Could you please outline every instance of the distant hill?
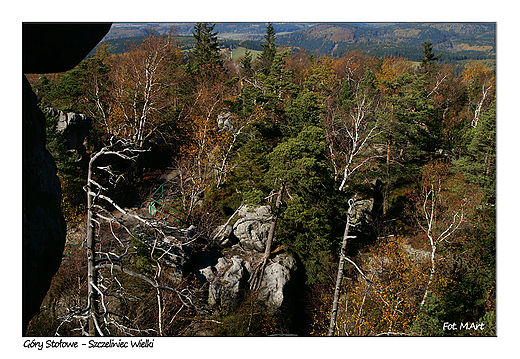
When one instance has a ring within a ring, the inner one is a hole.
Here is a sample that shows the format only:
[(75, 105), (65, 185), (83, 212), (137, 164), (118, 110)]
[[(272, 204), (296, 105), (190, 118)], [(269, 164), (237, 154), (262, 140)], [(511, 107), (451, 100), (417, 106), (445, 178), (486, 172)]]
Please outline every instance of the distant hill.
[[(106, 35), (105, 40), (117, 39), (140, 36), (146, 36), (147, 32), (154, 29), (161, 34), (167, 32), (174, 26), (177, 34), (181, 36), (191, 36), (195, 23), (114, 23), (108, 34)], [(214, 31), (218, 31), (219, 38), (239, 40), (262, 40), (266, 32), (267, 22), (265, 23), (215, 23)], [(278, 35), (288, 34), (307, 28), (315, 24), (307, 23), (274, 23), (273, 25)]]
[[(340, 57), (349, 51), (357, 49), (373, 56), (381, 57), (394, 55), (407, 58), (413, 61), (419, 61), (422, 57), (422, 44), (427, 41), (432, 43), (437, 54), (442, 52), (441, 62), (454, 62), (468, 60), (494, 60), (496, 56), (496, 23), (321, 23), (273, 23), (277, 36), (277, 45), (306, 49), (319, 55), (325, 54)], [(195, 23), (115, 23), (103, 41), (109, 43), (109, 51), (115, 53), (124, 52), (129, 44), (141, 42), (150, 30), (166, 33), (174, 25), (180, 45), (184, 49), (193, 48), (194, 42), (191, 32)], [(222, 47), (231, 49), (240, 47), (258, 51), (262, 50), (261, 44), (264, 39), (267, 23), (216, 23), (215, 27)]]
[(358, 49), (374, 56), (402, 56), (414, 61), (419, 61), (422, 57), (422, 44), (427, 41), (431, 42), (437, 52), (443, 52), (443, 61), (453, 61), (467, 59), (490, 59), (496, 57), (496, 23), (411, 23), (389, 24), (355, 24), (329, 23), (327, 24), (320, 24), (279, 37), (277, 43), (281, 45), (296, 46), (321, 54), (332, 54), (340, 58), (347, 51)]

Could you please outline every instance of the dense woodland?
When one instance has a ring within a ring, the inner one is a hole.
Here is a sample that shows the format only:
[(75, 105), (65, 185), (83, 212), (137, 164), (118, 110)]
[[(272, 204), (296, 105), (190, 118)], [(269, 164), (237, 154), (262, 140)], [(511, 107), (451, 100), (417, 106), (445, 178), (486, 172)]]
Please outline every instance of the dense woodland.
[[(262, 313), (248, 301), (239, 307), (209, 313), (196, 304), (203, 290), (195, 279), (187, 276), (174, 288), (191, 292), (194, 305), (187, 305), (179, 293), (160, 294), (158, 289), (130, 276), (119, 277), (117, 294), (126, 298), (118, 309), (126, 323), (110, 332), (116, 335), (189, 335), (188, 328), (197, 322), (218, 335), (267, 335), (283, 333), (318, 336), (327, 334), (342, 240), (351, 198), (374, 198), (371, 222), (348, 242), (345, 254), (365, 272), (378, 267), (377, 276), (360, 276), (356, 267), (346, 262), (335, 335), (360, 336), (387, 335), (495, 335), (496, 288), (495, 269), (496, 97), (495, 70), (478, 61), (469, 62), (461, 72), (455, 65), (440, 64), (430, 42), (417, 47), (423, 56), (419, 65), (405, 58), (372, 56), (357, 50), (346, 51), (339, 59), (277, 46), (275, 29), (268, 25), (260, 55), (254, 58), (249, 50), (237, 61), (222, 56), (213, 25), (199, 22), (193, 29), (194, 49), (181, 51), (174, 32), (161, 35), (152, 31), (143, 42), (118, 55), (109, 54), (104, 46), (69, 72), (29, 78), (42, 108), (87, 114), (93, 121), (81, 159), (77, 152), (66, 151), (56, 128), (57, 119), (48, 113), (48, 148), (56, 160), (62, 187), (62, 206), (69, 228), (63, 262), (39, 315), (30, 323), (29, 335), (81, 335), (77, 322), (65, 315), (64, 307), (82, 307), (87, 302), (85, 237), (87, 216), (86, 184), (89, 158), (119, 139), (136, 154), (142, 152), (138, 173), (127, 177), (125, 191), (110, 193), (120, 207), (141, 207), (155, 188), (150, 182), (169, 168), (183, 180), (169, 200), (184, 226), (196, 225), (198, 247), (210, 246), (211, 233), (228, 219), (241, 204), (274, 205), (281, 184), (285, 189), (273, 245), (297, 257), (305, 273), (296, 322)], [(154, 254), (122, 227), (99, 227), (98, 236), (109, 238), (106, 251), (125, 257), (127, 267), (169, 285)], [(443, 322), (484, 323), (483, 329), (450, 332), (443, 329)], [(93, 178), (105, 188), (115, 183), (114, 178), (100, 171)], [(123, 237), (132, 243), (128, 253), (117, 252)], [(427, 260), (416, 262), (409, 252), (424, 253)], [(223, 115), (231, 121), (218, 122)]]

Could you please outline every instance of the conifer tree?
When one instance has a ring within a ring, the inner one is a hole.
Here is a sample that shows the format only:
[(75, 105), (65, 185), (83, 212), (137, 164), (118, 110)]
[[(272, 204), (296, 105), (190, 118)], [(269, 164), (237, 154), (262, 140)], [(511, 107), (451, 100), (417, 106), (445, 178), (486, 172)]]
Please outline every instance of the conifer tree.
[(496, 175), (496, 154), (495, 150), (496, 142), (496, 102), (493, 102), (489, 109), (482, 112), (481, 120), (477, 128), (470, 127), (467, 132), (466, 136), (468, 143), (465, 151), (456, 162), (459, 168), (461, 168), (470, 182), (480, 187), (485, 193), (485, 201), (493, 199), (495, 195)]
[(192, 32), (196, 42), (193, 52), (195, 60), (195, 67), (196, 69), (202, 77), (207, 77), (211, 78), (216, 76), (223, 71), (223, 60), (222, 60), (217, 37), (218, 31), (214, 31), (215, 24), (201, 23), (197, 23)]
[(341, 223), (345, 221), (340, 215), (342, 203), (342, 194), (334, 189), (333, 178), (327, 163), (327, 147), (324, 129), (314, 126), (308, 126), (303, 128), (298, 135), (278, 144), (267, 157), (269, 168), (265, 176), (265, 181), (275, 188), (282, 182), (287, 192), (287, 201), (277, 229), (277, 237), (280, 242), (286, 245), (289, 250), (299, 256), (304, 264), (308, 279), (308, 283), (323, 282), (328, 280), (326, 268), (334, 266), (334, 262), (329, 262), (332, 251), (340, 242), (344, 227)]
[(269, 23), (266, 29), (266, 34), (264, 37), (267, 43), (262, 45), (264, 51), (260, 55), (258, 59), (259, 63), (259, 70), (267, 75), (269, 72), (275, 58), (276, 52), (275, 39), (276, 41), (276, 31), (275, 31), (272, 23)]
[(252, 76), (253, 72), (252, 65), (252, 54), (250, 50), (246, 48), (245, 53), (243, 58), (240, 59), (240, 63), (242, 68), (242, 76), (246, 77), (247, 78), (251, 76)]
[(429, 71), (435, 60), (436, 61), (437, 61), (441, 58), (442, 54), (436, 56), (433, 52), (433, 44), (430, 42), (424, 42), (423, 45), (423, 52), (424, 56), (421, 61), (421, 68), (425, 71)]

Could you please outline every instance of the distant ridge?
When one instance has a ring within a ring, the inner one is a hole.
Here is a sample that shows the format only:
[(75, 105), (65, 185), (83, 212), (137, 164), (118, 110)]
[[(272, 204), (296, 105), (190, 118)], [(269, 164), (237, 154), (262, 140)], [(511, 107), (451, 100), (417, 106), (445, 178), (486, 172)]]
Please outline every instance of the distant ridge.
[[(496, 23), (490, 23), (300, 23), (273, 23), (277, 36), (276, 45), (292, 48), (301, 48), (319, 55), (330, 55), (341, 58), (346, 52), (357, 49), (373, 56), (395, 56), (408, 58), (412, 61), (419, 61), (422, 57), (422, 43), (431, 42), (438, 53), (443, 52), (441, 62), (454, 62), (466, 60), (494, 60), (496, 55)], [(152, 30), (162, 33), (167, 32), (173, 25), (182, 40), (182, 46), (190, 47), (192, 32), (194, 23), (115, 23), (105, 38), (104, 42), (110, 42), (114, 52), (122, 52), (128, 43), (139, 43)], [(260, 50), (267, 24), (267, 23), (216, 23), (215, 28), (222, 43), (223, 47), (244, 46), (254, 50)], [(240, 41), (250, 41), (245, 45), (240, 45)]]

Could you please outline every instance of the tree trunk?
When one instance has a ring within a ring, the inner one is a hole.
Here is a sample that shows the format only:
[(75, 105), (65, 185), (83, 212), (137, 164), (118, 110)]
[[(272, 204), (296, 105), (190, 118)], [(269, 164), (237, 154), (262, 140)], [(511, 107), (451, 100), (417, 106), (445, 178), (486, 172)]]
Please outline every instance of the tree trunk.
[(273, 218), (269, 232), (264, 253), (260, 263), (251, 279), (250, 286), (251, 289), (254, 290), (258, 289), (259, 284), (260, 284), (264, 269), (269, 259), (271, 252), (272, 244), (274, 237), (276, 225), (279, 215), (279, 211), (281, 206), (283, 194), (286, 185), (282, 182), (277, 198)]
[(338, 309), (341, 285), (342, 280), (343, 276), (343, 270), (345, 259), (345, 252), (349, 238), (354, 238), (351, 236), (349, 236), (350, 218), (353, 205), (353, 201), (352, 198), (349, 202), (349, 207), (347, 215), (347, 222), (345, 228), (340, 255), (338, 270), (335, 288), (334, 295), (333, 304), (331, 314), (331, 319), (328, 334), (328, 336), (334, 336), (334, 333), (336, 325), (336, 320)]
[(92, 208), (93, 202), (93, 193), (91, 187), (92, 165), (94, 158), (89, 163), (87, 182), (87, 210), (88, 208), (87, 217), (87, 264), (88, 297), (89, 305), (89, 317), (88, 334), (91, 336), (95, 336), (97, 332), (96, 331), (95, 321), (97, 320), (97, 307), (98, 294), (94, 286), (97, 282), (97, 270), (95, 266), (95, 232), (93, 218), (93, 212)]
[(266, 262), (270, 255), (275, 232), (276, 225), (279, 215), (279, 211), (280, 209), (283, 196), (283, 193), (285, 189), (285, 185), (286, 184), (282, 183), (276, 200), (274, 216), (271, 225), (266, 244), (266, 248), (264, 254), (263, 260)]
[(383, 214), (386, 215), (388, 208), (388, 195), (390, 180), (389, 170), (390, 166), (391, 154), (391, 140), (387, 140), (386, 164), (386, 183), (384, 196), (383, 203)]
[(433, 278), (435, 274), (436, 270), (435, 256), (436, 252), (436, 245), (432, 245), (431, 260), (431, 265), (429, 279), (426, 286), (426, 289), (421, 302), (420, 305), (420, 309), (421, 311), (426, 301), (429, 290), (431, 285), (433, 281)]

